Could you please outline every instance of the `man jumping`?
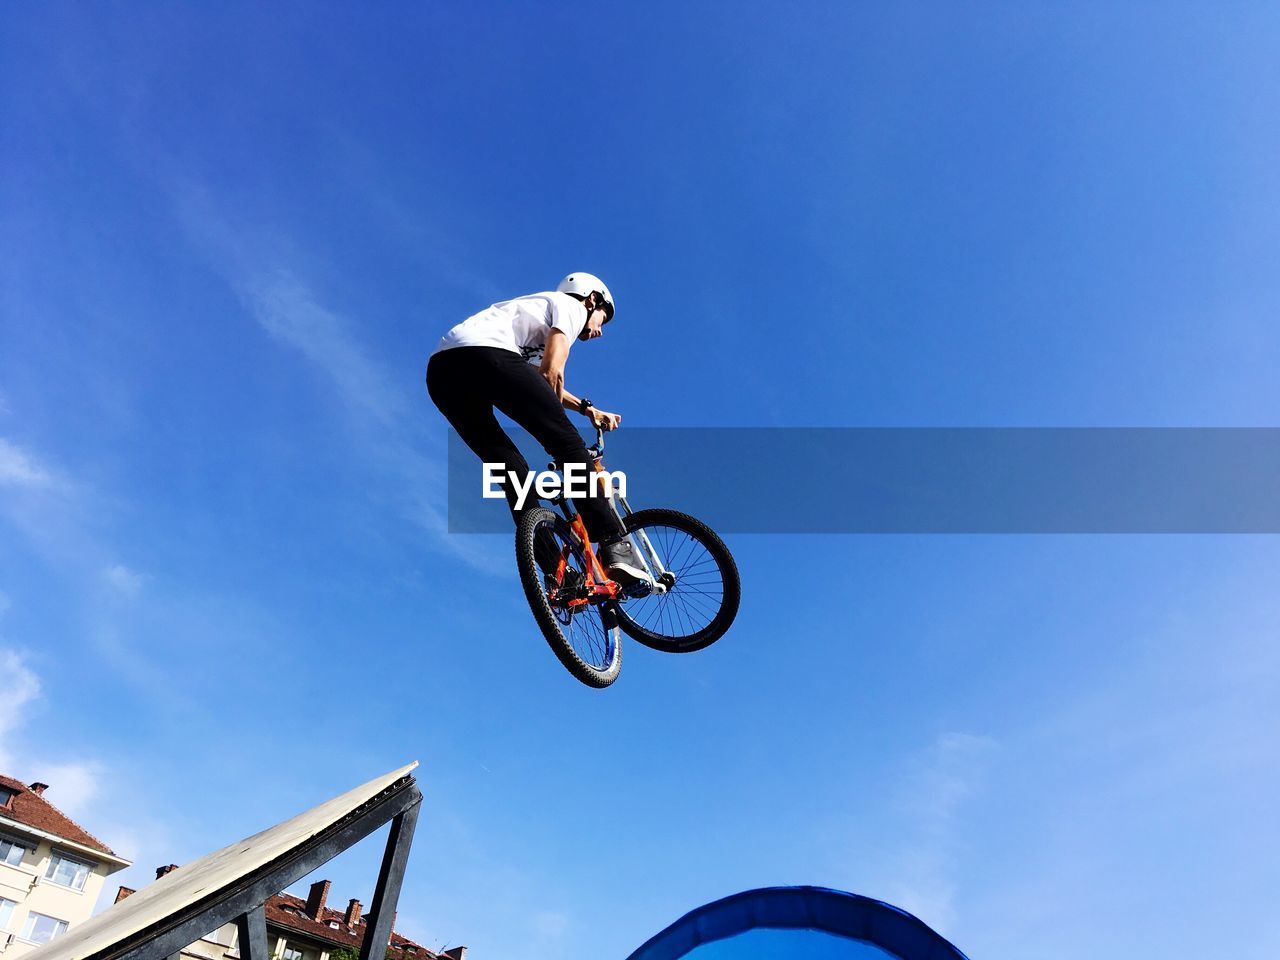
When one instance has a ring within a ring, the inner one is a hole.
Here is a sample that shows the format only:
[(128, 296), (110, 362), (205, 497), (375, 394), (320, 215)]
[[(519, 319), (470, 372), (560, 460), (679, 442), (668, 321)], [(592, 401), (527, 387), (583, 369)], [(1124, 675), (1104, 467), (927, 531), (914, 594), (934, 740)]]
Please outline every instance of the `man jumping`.
[[(584, 441), (564, 412), (573, 408), (606, 431), (620, 426), (620, 415), (597, 409), (590, 400), (576, 396), (565, 389), (565, 368), (572, 343), (599, 338), (614, 314), (614, 300), (605, 283), (589, 273), (570, 273), (553, 291), (533, 294), (494, 304), (448, 330), (428, 362), (426, 381), (430, 397), (469, 448), (485, 463), (502, 464), (506, 499), (517, 524), (523, 511), (517, 508), (517, 493), (508, 476), (528, 477), (528, 463), (494, 416), (495, 408), (527, 430), (562, 468), (572, 464), (592, 465)], [(593, 488), (592, 495), (576, 503), (592, 541), (600, 544), (599, 557), (610, 578), (629, 591), (643, 588), (651, 583), (609, 501)]]

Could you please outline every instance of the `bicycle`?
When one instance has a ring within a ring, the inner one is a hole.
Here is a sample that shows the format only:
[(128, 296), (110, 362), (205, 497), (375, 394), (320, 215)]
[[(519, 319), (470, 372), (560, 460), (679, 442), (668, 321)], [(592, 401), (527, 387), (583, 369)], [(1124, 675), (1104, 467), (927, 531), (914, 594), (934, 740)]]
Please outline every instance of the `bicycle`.
[[(646, 646), (663, 652), (686, 653), (703, 649), (720, 639), (734, 622), (740, 603), (740, 579), (733, 557), (719, 536), (697, 519), (674, 510), (655, 508), (633, 511), (625, 498), (609, 490), (609, 499), (654, 586), (630, 597), (606, 574), (571, 499), (562, 493), (550, 500), (561, 513), (542, 507), (525, 510), (516, 532), (516, 558), (524, 591), (543, 635), (562, 664), (583, 684), (602, 689), (615, 682), (621, 667), (621, 632)], [(596, 426), (596, 443), (588, 449), (595, 471), (603, 470), (604, 432)], [(547, 468), (560, 469), (554, 461)]]

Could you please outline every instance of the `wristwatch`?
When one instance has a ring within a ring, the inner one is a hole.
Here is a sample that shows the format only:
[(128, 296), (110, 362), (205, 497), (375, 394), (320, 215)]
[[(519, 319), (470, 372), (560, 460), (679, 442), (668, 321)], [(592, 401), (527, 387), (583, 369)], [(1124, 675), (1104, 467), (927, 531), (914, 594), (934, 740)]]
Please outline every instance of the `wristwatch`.
[(581, 414), (585, 416), (588, 414), (588, 411), (593, 405), (592, 401), (584, 397), (579, 400), (578, 405), (578, 409)]

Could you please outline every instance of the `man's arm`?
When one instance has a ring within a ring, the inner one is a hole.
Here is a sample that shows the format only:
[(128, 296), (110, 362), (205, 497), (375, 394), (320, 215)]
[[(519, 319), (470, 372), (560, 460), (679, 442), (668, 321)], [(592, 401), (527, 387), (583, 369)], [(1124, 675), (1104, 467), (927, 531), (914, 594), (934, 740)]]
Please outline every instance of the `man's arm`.
[[(559, 330), (552, 330), (549, 334), (544, 347), (544, 351), (540, 366), (540, 373), (553, 389), (564, 408), (578, 411), (580, 407), (580, 398), (567, 390), (564, 385), (564, 371), (569, 349), (569, 342), (565, 334)], [(586, 414), (591, 421), (598, 424), (608, 431), (620, 425), (621, 415), (606, 412), (590, 406)]]
[[(584, 415), (593, 423), (608, 431), (615, 429), (620, 425), (621, 419), (620, 415), (602, 410), (590, 405)], [(562, 392), (561, 402), (564, 408), (577, 412), (581, 412), (581, 399), (565, 389)]]
[(568, 355), (570, 344), (565, 334), (556, 328), (549, 332), (545, 342), (543, 355), (540, 363), (539, 372), (556, 393), (557, 398), (564, 402), (564, 370)]

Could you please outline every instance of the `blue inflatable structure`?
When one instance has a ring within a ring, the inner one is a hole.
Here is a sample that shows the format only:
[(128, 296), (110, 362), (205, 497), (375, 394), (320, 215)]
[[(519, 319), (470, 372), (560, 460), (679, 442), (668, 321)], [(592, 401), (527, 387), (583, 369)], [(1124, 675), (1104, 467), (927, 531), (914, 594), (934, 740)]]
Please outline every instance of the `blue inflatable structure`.
[(627, 960), (678, 960), (703, 945), (758, 929), (818, 931), (877, 947), (898, 960), (967, 960), (961, 951), (913, 915), (884, 902), (842, 891), (812, 886), (762, 888), (739, 893), (695, 909), (647, 941)]

